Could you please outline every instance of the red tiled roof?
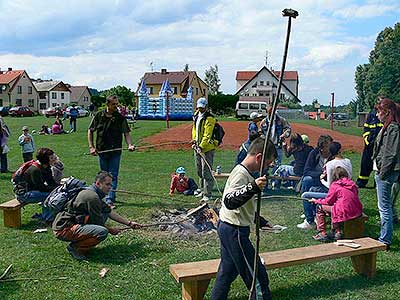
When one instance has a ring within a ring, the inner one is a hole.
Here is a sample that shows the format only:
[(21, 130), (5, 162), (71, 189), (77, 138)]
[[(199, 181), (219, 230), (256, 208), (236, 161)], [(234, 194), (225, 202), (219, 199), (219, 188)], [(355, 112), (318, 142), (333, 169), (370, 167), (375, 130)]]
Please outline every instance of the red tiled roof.
[(182, 71), (170, 72), (169, 71), (165, 74), (163, 74), (159, 72), (149, 72), (145, 73), (143, 80), (144, 79), (147, 85), (156, 84), (162, 84), (167, 78), (171, 84), (180, 84), (191, 75), (194, 75), (195, 73), (194, 71), (190, 71), (186, 72)]
[(2, 73), (0, 75), (0, 84), (8, 84), (20, 76), (24, 73), (24, 70), (13, 70), (11, 71), (2, 71)]
[[(245, 80), (247, 81), (254, 77), (257, 73), (257, 71), (237, 71), (236, 80)], [(284, 74), (284, 80), (298, 80), (298, 72), (296, 71), (285, 71)], [(273, 71), (273, 72), (279, 79), (280, 75), (280, 71)]]

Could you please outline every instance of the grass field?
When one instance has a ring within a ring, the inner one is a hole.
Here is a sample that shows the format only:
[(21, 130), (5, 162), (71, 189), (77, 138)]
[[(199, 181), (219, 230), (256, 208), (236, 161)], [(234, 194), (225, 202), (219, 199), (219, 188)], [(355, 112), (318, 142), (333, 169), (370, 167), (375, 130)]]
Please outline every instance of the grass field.
[[(181, 299), (181, 288), (167, 271), (170, 264), (215, 258), (219, 258), (219, 244), (217, 236), (212, 234), (187, 240), (182, 240), (154, 229), (127, 231), (118, 236), (110, 236), (91, 253), (89, 262), (79, 262), (72, 259), (66, 250), (67, 243), (56, 240), (51, 232), (36, 234), (31, 233), (40, 226), (30, 217), (40, 209), (38, 205), (29, 205), (23, 209), (23, 227), (19, 229), (4, 228), (1, 214), (0, 219), (0, 274), (10, 264), (14, 265), (12, 275), (17, 278), (26, 277), (42, 280), (31, 280), (0, 283), (0, 299), (84, 299), (88, 300), (107, 299)], [(354, 273), (349, 259), (341, 259), (308, 265), (269, 271), (272, 292), (275, 299), (397, 299), (400, 284), (399, 225), (395, 229), (395, 242), (390, 252), (379, 252), (377, 264), (378, 273), (374, 279), (366, 279)], [(122, 195), (117, 199), (124, 202), (118, 205), (117, 212), (143, 223), (150, 223), (152, 213), (160, 209), (197, 206), (196, 198), (177, 195), (173, 197), (168, 196), (170, 174), (179, 165), (184, 165), (190, 177), (195, 175), (192, 153), (188, 151), (165, 151), (157, 152), (149, 150), (144, 152), (124, 153), (121, 165), (119, 188), (157, 195), (157, 197), (141, 197)], [(262, 233), (261, 248), (262, 252), (318, 244), (311, 239), (312, 232), (298, 230), (295, 225), (301, 221), (301, 201), (280, 199), (262, 202), (262, 214), (274, 223), (287, 226), (287, 230), (280, 234)], [(84, 155), (87, 151), (86, 130), (89, 118), (78, 119), (78, 133), (60, 136), (34, 136), (37, 147), (46, 146), (54, 149), (66, 165), (65, 174), (91, 182), (98, 169), (97, 158)], [(21, 119), (4, 118), (14, 133), (9, 144), (12, 151), (9, 155), (10, 169), (15, 170), (22, 161), (20, 150), (16, 141), (24, 124), (38, 130), (42, 124), (51, 121), (42, 117)], [(372, 188), (359, 191), (366, 213), (370, 217), (367, 226), (368, 235), (375, 238), (379, 231), (379, 221), (376, 202), (376, 192)], [(133, 138), (136, 143), (142, 138), (165, 129), (165, 122), (151, 121), (139, 121), (133, 132)], [(214, 165), (221, 165), (224, 172), (233, 166), (235, 151), (217, 151)], [(11, 174), (0, 174), (0, 193), (2, 202), (13, 198), (10, 182)], [(240, 279), (233, 283), (229, 300), (247, 299), (247, 290)], [(360, 155), (352, 153), (348, 157), (353, 161), (354, 178), (359, 170)], [(105, 278), (100, 278), (98, 272), (105, 267), (110, 269)], [(64, 275), (69, 280), (50, 280)], [(209, 300), (212, 283), (205, 298)]]

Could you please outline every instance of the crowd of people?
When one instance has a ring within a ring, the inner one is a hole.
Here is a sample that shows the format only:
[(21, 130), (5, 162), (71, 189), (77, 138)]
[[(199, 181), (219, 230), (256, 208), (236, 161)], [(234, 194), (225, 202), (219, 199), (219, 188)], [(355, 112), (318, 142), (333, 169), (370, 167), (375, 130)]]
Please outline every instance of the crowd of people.
[[(328, 135), (320, 135), (314, 149), (305, 133), (294, 132), (286, 119), (277, 114), (271, 123), (272, 109), (268, 107), (265, 117), (258, 113), (251, 113), (247, 138), (241, 146), (233, 169), (228, 179), (222, 196), (218, 232), (221, 244), (221, 261), (211, 299), (226, 299), (231, 283), (239, 274), (248, 288), (250, 286), (253, 272), (254, 248), (249, 239), (250, 227), (255, 221), (255, 195), (281, 188), (280, 182), (290, 176), (300, 177), (299, 187), (303, 201), (304, 221), (296, 226), (300, 229), (318, 229), (313, 239), (323, 242), (341, 239), (343, 235), (343, 222), (359, 217), (362, 213), (363, 206), (358, 195), (358, 188), (365, 188), (370, 172), (374, 169), (381, 228), (378, 240), (390, 247), (393, 235), (393, 223), (399, 223), (395, 202), (399, 191), (400, 159), (400, 106), (390, 99), (380, 97), (375, 107), (376, 119), (372, 115), (368, 118), (364, 129), (365, 147), (362, 158), (362, 166), (370, 159), (372, 167), (362, 167), (356, 184), (353, 180), (352, 162), (343, 156), (342, 145)], [(47, 196), (61, 183), (64, 166), (52, 149), (42, 147), (36, 151), (34, 139), (27, 126), (23, 126), (18, 142), (21, 147), (23, 163), (13, 176), (14, 190), (17, 199), (23, 203), (42, 203), (42, 211), (35, 216), (44, 222), (51, 223), (55, 236), (60, 240), (69, 242), (67, 249), (73, 257), (80, 260), (86, 259), (90, 249), (105, 239), (108, 234), (118, 234), (121, 230), (107, 225), (108, 218), (132, 228), (141, 228), (139, 224), (114, 212), (123, 139), (131, 152), (135, 150), (126, 118), (118, 110), (119, 103), (117, 96), (109, 96), (107, 100), (105, 110), (95, 113), (88, 129), (87, 137), (90, 154), (98, 156), (99, 170), (93, 184), (81, 190), (73, 200), (68, 202), (63, 210), (56, 214), (45, 205)], [(181, 166), (171, 175), (170, 196), (176, 192), (201, 197), (203, 202), (210, 202), (215, 179), (212, 172), (215, 152), (219, 145), (214, 135), (217, 119), (209, 112), (207, 100), (201, 97), (197, 102), (192, 127), (192, 143), (199, 180), (199, 187), (193, 178), (187, 177), (185, 168)], [(1, 172), (8, 170), (6, 159), (7, 151), (7, 141), (11, 133), (0, 116)], [(264, 299), (270, 299), (267, 273), (260, 260), (258, 280)], [(58, 116), (51, 130), (52, 134), (65, 133), (62, 122)], [(294, 157), (290, 164), (282, 164), (283, 153), (287, 158)], [(71, 118), (71, 130), (76, 132), (76, 119)], [(263, 227), (270, 227), (268, 220), (260, 217)], [(326, 216), (331, 216), (331, 230), (327, 228)], [(265, 135), (270, 129), (271, 139), (265, 144)], [(293, 188), (295, 183), (288, 181), (286, 187)], [(274, 180), (268, 180), (269, 174), (274, 175)]]

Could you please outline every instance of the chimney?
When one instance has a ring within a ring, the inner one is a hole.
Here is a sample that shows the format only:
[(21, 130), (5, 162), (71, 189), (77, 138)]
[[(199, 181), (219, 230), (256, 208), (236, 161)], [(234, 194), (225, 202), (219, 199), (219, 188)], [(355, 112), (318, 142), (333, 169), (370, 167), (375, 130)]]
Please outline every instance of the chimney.
[(12, 68), (10, 67), (9, 66), (8, 71), (12, 71)]
[(161, 74), (167, 74), (167, 69), (163, 68), (162, 70), (161, 68)]

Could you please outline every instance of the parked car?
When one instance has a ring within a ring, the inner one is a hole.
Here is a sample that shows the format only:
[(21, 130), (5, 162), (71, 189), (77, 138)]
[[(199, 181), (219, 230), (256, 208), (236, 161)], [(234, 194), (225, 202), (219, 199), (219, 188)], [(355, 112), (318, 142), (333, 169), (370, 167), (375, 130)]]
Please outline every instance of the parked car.
[[(348, 121), (349, 119), (349, 115), (346, 113), (333, 113), (333, 120), (342, 121)], [(327, 120), (331, 120), (332, 116), (332, 114), (330, 114), (327, 119)]]
[[(77, 108), (79, 113), (78, 117), (85, 117), (89, 115), (89, 111), (80, 107), (81, 106), (75, 106), (75, 108)], [(73, 107), (71, 106), (66, 109), (67, 116), (69, 117), (70, 113), (70, 109)]]
[(63, 111), (62, 107), (50, 107), (43, 111), (43, 114), (47, 117), (56, 117), (57, 115), (57, 114), (61, 117), (63, 115)]
[(267, 103), (263, 102), (251, 101), (238, 101), (236, 104), (236, 111), (235, 109), (236, 114), (236, 118), (249, 118), (252, 112), (256, 112), (260, 113), (264, 116), (266, 116), (266, 113)]
[(9, 109), (12, 107), (6, 106), (2, 107), (0, 107), (0, 116), (5, 116), (9, 115)]
[(18, 107), (14, 107), (10, 108), (9, 113), (10, 116), (13, 117), (19, 116), (20, 117), (24, 117), (28, 116), (30, 117), (34, 116), (34, 112), (31, 110), (26, 106), (16, 106)]

